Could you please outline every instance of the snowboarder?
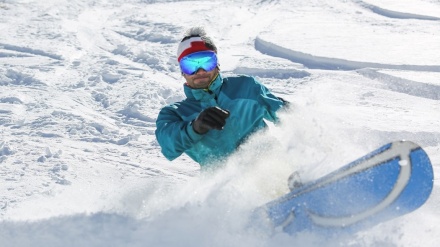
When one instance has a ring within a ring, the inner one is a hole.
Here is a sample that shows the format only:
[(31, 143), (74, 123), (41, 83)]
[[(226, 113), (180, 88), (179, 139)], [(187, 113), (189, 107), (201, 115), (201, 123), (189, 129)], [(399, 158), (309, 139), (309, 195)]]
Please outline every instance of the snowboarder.
[(217, 48), (212, 40), (206, 33), (202, 27), (193, 27), (187, 31), (178, 47), (177, 56), (182, 75), (186, 81), (183, 86), (186, 99), (167, 106), (161, 109), (156, 122), (156, 137), (163, 154), (167, 159), (172, 160), (185, 153), (195, 161), (204, 166), (227, 156), (233, 152), (250, 134), (267, 126), (263, 119), (275, 122), (277, 118), (276, 113), (287, 102), (271, 93), (265, 86), (252, 77), (243, 75), (228, 77), (221, 77), (217, 54)]

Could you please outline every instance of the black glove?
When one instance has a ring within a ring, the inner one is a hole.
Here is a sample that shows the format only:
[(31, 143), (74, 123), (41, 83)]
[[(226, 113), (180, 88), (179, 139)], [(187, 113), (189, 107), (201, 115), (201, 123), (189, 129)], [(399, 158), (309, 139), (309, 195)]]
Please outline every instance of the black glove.
[(201, 112), (193, 122), (192, 125), (195, 132), (199, 134), (206, 134), (209, 130), (213, 129), (222, 130), (225, 124), (226, 124), (226, 120), (229, 116), (229, 111), (221, 109), (222, 108), (216, 107), (209, 107)]

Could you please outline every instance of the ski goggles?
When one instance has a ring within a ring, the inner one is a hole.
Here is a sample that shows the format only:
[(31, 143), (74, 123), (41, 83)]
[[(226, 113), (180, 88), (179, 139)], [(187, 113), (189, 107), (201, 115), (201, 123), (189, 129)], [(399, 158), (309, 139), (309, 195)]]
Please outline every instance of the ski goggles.
[(206, 71), (210, 71), (214, 69), (217, 65), (218, 60), (216, 55), (215, 52), (211, 51), (202, 51), (200, 52), (196, 52), (188, 55), (182, 58), (179, 63), (182, 72), (188, 75), (192, 75), (196, 73), (199, 69), (202, 69)]

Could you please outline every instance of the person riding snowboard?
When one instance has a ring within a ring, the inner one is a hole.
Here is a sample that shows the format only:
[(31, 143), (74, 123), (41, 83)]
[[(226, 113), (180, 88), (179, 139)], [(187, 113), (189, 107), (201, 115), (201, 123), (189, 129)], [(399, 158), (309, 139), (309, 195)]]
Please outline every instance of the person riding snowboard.
[(157, 118), (155, 134), (163, 154), (167, 159), (172, 160), (184, 153), (203, 166), (205, 166), (228, 156), (252, 133), (266, 127), (265, 119), (276, 123), (277, 119), (276, 111), (288, 103), (271, 93), (268, 88), (252, 77), (243, 75), (226, 77), (221, 76), (217, 53), (217, 48), (212, 40), (201, 27), (193, 27), (188, 30), (178, 47), (177, 56), (182, 75), (186, 81), (183, 86), (186, 99), (164, 107), (160, 111)]

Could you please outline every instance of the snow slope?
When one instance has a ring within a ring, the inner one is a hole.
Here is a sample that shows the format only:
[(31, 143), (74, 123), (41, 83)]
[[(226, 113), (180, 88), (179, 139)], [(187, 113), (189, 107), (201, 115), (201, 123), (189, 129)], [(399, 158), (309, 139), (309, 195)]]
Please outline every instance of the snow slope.
[[(406, 139), (420, 143), (431, 157), (436, 178), (440, 173), (440, 19), (440, 3), (434, 0), (404, 1), (351, 0), (305, 1), (274, 0), (216, 1), (131, 0), (127, 1), (0, 0), (0, 246), (290, 246), (437, 246), (440, 221), (439, 183), (436, 179), (433, 194), (426, 204), (415, 212), (345, 239), (328, 239), (306, 234), (293, 237), (280, 232), (249, 228), (247, 220), (250, 210), (287, 191), (287, 177), (294, 170), (302, 169), (305, 179), (317, 178), (390, 141)], [(183, 98), (181, 77), (175, 55), (177, 46), (186, 28), (203, 24), (218, 46), (221, 69), (224, 74), (247, 74), (255, 76), (278, 95), (292, 102), (293, 111), (281, 114), (282, 124), (254, 136), (220, 167), (211, 171), (200, 171), (199, 166), (184, 155), (171, 163), (162, 156), (154, 135), (156, 117), (161, 107)]]

